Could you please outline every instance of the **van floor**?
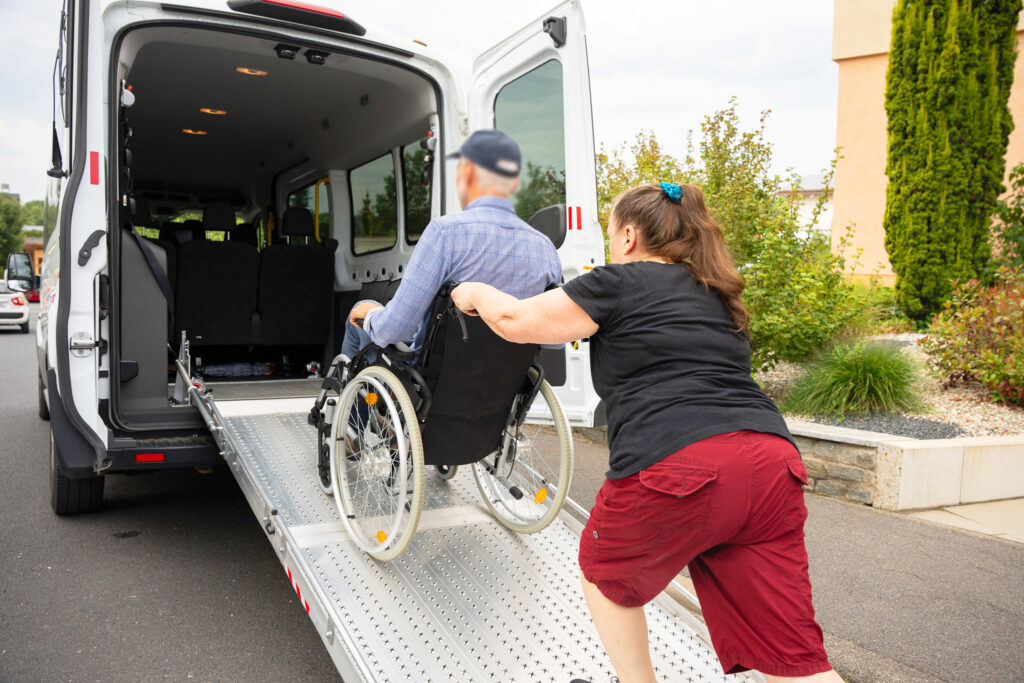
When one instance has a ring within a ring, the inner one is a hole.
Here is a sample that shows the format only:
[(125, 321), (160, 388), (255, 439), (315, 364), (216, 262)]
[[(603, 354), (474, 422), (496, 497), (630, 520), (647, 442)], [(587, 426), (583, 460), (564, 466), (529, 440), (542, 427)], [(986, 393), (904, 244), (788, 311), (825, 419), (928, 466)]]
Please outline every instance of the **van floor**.
[[(308, 379), (280, 379), (256, 381), (207, 381), (206, 385), (217, 401), (262, 399), (315, 398), (320, 388), (322, 380), (315, 378)], [(168, 397), (173, 396), (174, 384), (168, 384)]]

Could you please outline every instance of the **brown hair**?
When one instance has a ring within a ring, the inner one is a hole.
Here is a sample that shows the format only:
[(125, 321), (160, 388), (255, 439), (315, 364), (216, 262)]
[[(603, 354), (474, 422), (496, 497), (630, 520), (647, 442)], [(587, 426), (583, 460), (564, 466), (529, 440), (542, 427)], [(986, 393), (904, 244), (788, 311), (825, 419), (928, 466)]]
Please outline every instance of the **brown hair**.
[(615, 200), (612, 211), (618, 226), (632, 225), (638, 233), (638, 248), (674, 263), (685, 264), (696, 281), (713, 290), (719, 295), (737, 326), (737, 332), (745, 331), (748, 324), (748, 316), (740, 297), (745, 285), (726, 246), (723, 232), (707, 211), (702, 191), (697, 186), (681, 183), (682, 195), (678, 204), (657, 184), (639, 186), (621, 193)]

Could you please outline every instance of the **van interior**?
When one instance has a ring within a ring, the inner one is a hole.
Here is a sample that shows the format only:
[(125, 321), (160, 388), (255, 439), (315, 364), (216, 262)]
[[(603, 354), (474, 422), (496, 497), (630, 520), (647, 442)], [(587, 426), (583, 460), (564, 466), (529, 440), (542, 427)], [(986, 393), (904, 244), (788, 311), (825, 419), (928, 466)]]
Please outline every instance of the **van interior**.
[(176, 359), (183, 333), (187, 336), (195, 370), (209, 381), (217, 399), (313, 395), (319, 383), (309, 376), (324, 372), (341, 345), (347, 311), (359, 298), (389, 299), (419, 232), (443, 209), (427, 142), (438, 126), (439, 90), (426, 76), (398, 65), (352, 54), (207, 28), (152, 26), (131, 30), (120, 43), (112, 102), (118, 109), (120, 238), (114, 241), (112, 341), (114, 411), (124, 426), (180, 426), (184, 412), (170, 405)]

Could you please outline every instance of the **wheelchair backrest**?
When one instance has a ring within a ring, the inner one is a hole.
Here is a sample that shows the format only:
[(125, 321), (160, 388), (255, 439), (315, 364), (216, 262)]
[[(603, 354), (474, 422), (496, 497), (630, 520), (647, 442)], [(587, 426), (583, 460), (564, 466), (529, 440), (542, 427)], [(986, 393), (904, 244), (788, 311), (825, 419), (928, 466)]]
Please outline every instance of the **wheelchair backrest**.
[(478, 461), (497, 448), (515, 396), (527, 386), (527, 372), (540, 347), (535, 344), (515, 344), (500, 338), (477, 316), (464, 316), (466, 337), (447, 296), (439, 296), (435, 302), (421, 357), (419, 370), (432, 393), (433, 399), (422, 433), (426, 464), (457, 465)]

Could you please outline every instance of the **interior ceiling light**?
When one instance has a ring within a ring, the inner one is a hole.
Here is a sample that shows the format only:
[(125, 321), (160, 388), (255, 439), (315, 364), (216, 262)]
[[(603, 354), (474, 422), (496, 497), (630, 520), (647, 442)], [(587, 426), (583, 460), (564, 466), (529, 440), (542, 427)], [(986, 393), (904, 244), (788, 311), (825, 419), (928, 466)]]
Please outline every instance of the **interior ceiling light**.
[(182, 132), (189, 135), (207, 135), (207, 131), (202, 130), (198, 130), (187, 128), (183, 128)]
[(266, 76), (267, 72), (263, 70), (250, 68), (246, 67), (236, 67), (236, 71), (243, 74), (254, 76)]
[(292, 60), (296, 57), (300, 49), (299, 47), (282, 43), (277, 45), (274, 49), (278, 57), (283, 59)]
[(199, 111), (206, 114), (213, 115), (221, 116), (227, 114), (227, 110), (213, 109), (215, 108), (202, 107)]

